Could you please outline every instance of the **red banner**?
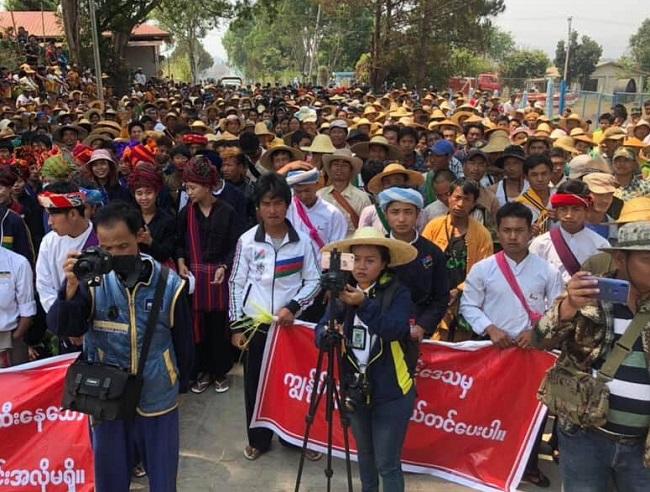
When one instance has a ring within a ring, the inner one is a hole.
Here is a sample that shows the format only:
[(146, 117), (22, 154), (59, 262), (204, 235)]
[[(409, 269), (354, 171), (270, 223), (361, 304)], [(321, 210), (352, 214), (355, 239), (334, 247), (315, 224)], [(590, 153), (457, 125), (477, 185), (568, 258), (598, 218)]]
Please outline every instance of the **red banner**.
[[(403, 468), (408, 471), (432, 474), (480, 490), (514, 491), (519, 484), (538, 431), (545, 415), (545, 407), (536, 400), (536, 392), (545, 373), (555, 360), (554, 356), (545, 352), (514, 348), (503, 350), (493, 347), (490, 342), (467, 342), (456, 344), (426, 342), (421, 345), (421, 354), (417, 371), (417, 397), (402, 456)], [(266, 349), (253, 425), (272, 429), (288, 441), (300, 445), (305, 431), (305, 420), (313, 390), (313, 380), (318, 352), (315, 346), (313, 329), (308, 326), (294, 326), (289, 328), (271, 329)], [(309, 448), (324, 452), (327, 442), (327, 428), (324, 415), (325, 406), (322, 402), (311, 431)], [(343, 436), (337, 414), (335, 420), (333, 447), (337, 456), (343, 456)], [(355, 450), (355, 442), (350, 432), (352, 454)]]
[(62, 410), (60, 406), (66, 369), (79, 354), (69, 354), (7, 369), (0, 370), (0, 492), (89, 492), (94, 490), (93, 456), (90, 441), (90, 430), (88, 420), (84, 414)]

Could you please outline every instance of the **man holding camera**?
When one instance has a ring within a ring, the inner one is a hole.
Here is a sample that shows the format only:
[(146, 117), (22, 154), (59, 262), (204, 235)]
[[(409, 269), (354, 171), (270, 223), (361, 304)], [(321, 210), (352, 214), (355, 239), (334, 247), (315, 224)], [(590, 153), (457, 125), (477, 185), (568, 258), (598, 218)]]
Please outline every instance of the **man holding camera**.
[(537, 325), (535, 343), (545, 349), (558, 349), (562, 351), (556, 365), (547, 375), (540, 392), (542, 400), (559, 419), (558, 439), (560, 454), (560, 468), (564, 491), (607, 491), (612, 481), (620, 491), (648, 491), (650, 487), (650, 358), (650, 222), (629, 222), (619, 229), (617, 246), (600, 249), (611, 252), (616, 271), (605, 275), (630, 284), (627, 303), (600, 301), (599, 281), (591, 272), (580, 271), (571, 276), (567, 286), (567, 295), (556, 302)]
[[(127, 492), (136, 455), (142, 458), (151, 490), (164, 492), (175, 491), (179, 449), (178, 393), (186, 391), (193, 358), (193, 350), (191, 314), (183, 280), (172, 271), (163, 271), (163, 267), (149, 256), (138, 253), (138, 233), (142, 230), (143, 222), (139, 211), (126, 203), (114, 202), (99, 210), (95, 218), (99, 243), (103, 251), (70, 252), (64, 266), (65, 282), (48, 314), (48, 327), (58, 335), (83, 338), (83, 359), (97, 367), (116, 367), (142, 377), (141, 391), (134, 418), (117, 418), (113, 420), (94, 420), (92, 429), (95, 464), (95, 478), (98, 491)], [(77, 275), (81, 275), (77, 262), (82, 263), (85, 271), (83, 277), (100, 277), (99, 285), (91, 287), (80, 281)], [(143, 346), (150, 317), (154, 312), (158, 314), (152, 329), (151, 342), (146, 353)], [(162, 288), (160, 310), (156, 312), (156, 304), (159, 282)], [(147, 357), (142, 372), (138, 373), (140, 361)], [(166, 282), (160, 282), (164, 274), (168, 275)]]

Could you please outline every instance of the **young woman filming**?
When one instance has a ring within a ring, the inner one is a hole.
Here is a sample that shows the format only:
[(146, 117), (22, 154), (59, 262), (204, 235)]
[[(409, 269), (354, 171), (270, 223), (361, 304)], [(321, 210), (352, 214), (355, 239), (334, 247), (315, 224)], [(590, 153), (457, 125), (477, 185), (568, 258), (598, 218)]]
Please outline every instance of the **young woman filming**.
[(415, 386), (412, 374), (418, 353), (410, 350), (410, 320), (413, 312), (410, 291), (401, 284), (390, 268), (413, 261), (417, 255), (417, 249), (405, 242), (384, 237), (378, 230), (368, 227), (358, 229), (351, 238), (329, 244), (322, 251), (352, 252), (355, 256), (352, 279), (317, 327), (317, 339), (320, 345), (327, 328), (328, 321), (333, 318), (344, 339), (342, 381), (353, 434), (357, 442), (359, 466), (363, 492), (375, 492), (379, 490), (379, 477), (383, 478), (383, 492), (404, 492), (404, 482), (400, 461), (402, 448), (409, 420), (412, 414), (415, 397)]

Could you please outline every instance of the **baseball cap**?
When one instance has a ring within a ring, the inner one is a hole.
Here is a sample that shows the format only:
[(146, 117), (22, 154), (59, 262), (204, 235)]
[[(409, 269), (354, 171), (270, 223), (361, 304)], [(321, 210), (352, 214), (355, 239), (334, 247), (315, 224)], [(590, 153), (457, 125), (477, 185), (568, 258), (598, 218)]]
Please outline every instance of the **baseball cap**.
[(335, 128), (337, 128), (348, 129), (348, 125), (346, 121), (341, 119), (337, 119), (337, 120), (332, 121), (329, 126), (330, 129)]
[(630, 160), (635, 161), (636, 161), (636, 157), (634, 153), (633, 153), (631, 149), (624, 147), (622, 147), (618, 149), (614, 152), (613, 159), (614, 160), (620, 157)]
[(448, 155), (452, 155), (455, 150), (453, 144), (447, 140), (438, 140), (435, 144), (430, 147), (430, 152), (434, 155), (439, 156)]

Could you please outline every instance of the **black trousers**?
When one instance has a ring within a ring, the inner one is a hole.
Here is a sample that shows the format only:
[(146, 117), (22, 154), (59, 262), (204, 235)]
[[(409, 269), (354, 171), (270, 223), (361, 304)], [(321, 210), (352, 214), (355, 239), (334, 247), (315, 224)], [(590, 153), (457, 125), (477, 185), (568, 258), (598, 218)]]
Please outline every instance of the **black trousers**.
[(257, 394), (263, 356), (267, 338), (267, 334), (259, 331), (251, 338), (247, 351), (244, 356), (244, 381), (247, 433), (249, 446), (257, 449), (262, 452), (268, 451), (270, 447), (273, 434), (271, 430), (263, 428), (250, 428), (250, 424), (252, 420)]
[(213, 311), (197, 314), (203, 316), (204, 338), (196, 347), (197, 359), (197, 373), (205, 373), (217, 379), (222, 379), (226, 376), (233, 366), (234, 358), (234, 349), (231, 344), (230, 335), (230, 330), (227, 323), (227, 313), (224, 311)]

